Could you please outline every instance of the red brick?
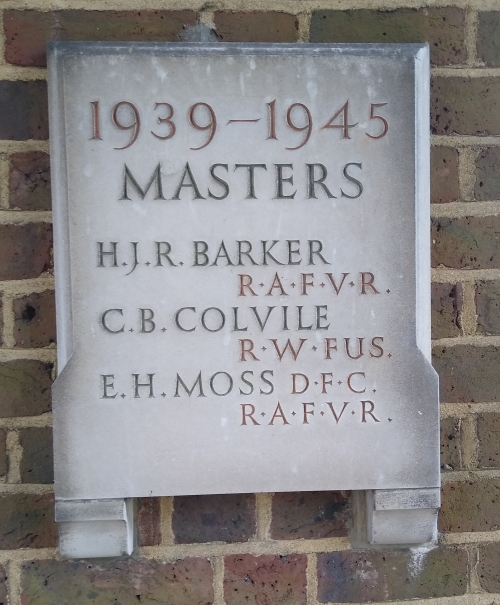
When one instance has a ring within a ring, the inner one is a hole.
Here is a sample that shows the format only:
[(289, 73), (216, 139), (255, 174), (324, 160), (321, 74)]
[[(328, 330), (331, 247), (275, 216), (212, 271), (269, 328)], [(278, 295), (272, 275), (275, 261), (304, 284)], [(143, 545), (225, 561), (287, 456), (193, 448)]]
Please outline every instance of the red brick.
[(311, 42), (374, 43), (402, 43), (429, 42), (432, 63), (440, 65), (461, 63), (466, 59), (465, 38), (465, 11), (450, 7), (431, 9), (400, 9), (389, 11), (365, 10), (353, 10), (341, 11), (331, 10), (315, 11), (312, 16), (310, 38)]
[(435, 77), (432, 82), (431, 93), (431, 130), (434, 134), (443, 135), (459, 134), (466, 135), (495, 135), (500, 134), (500, 78), (484, 77), (465, 78), (461, 77)]
[(444, 470), (459, 470), (462, 468), (461, 455), (461, 420), (456, 418), (446, 418), (441, 420), (440, 427), (440, 438), (441, 468)]
[(478, 548), (479, 555), (476, 569), (480, 585), (483, 590), (489, 593), (500, 593), (500, 543), (481, 544)]
[(259, 556), (247, 555), (225, 556), (224, 595), (226, 605), (306, 605), (306, 575), (307, 559), (305, 555), (290, 555), (286, 556), (274, 555), (263, 555)]
[(139, 546), (151, 546), (160, 544), (162, 539), (161, 522), (161, 499), (157, 497), (149, 498), (138, 498), (138, 522)]
[(50, 40), (67, 40), (142, 41), (146, 40), (152, 42), (178, 41), (184, 27), (196, 24), (196, 13), (192, 11), (156, 11), (152, 10), (136, 11), (92, 11), (64, 10), (48, 12), (8, 10), (4, 12), (4, 28), (6, 44), (5, 54), (7, 62), (17, 65), (30, 66), (46, 66), (46, 43)]
[(46, 82), (41, 80), (34, 81), (0, 81), (0, 139), (15, 140), (48, 140), (48, 107)]
[(298, 22), (295, 16), (279, 12), (269, 11), (259, 12), (227, 11), (215, 12), (214, 19), (217, 34), (222, 41), (243, 42), (294, 42), (298, 40)]
[(209, 605), (213, 603), (212, 570), (208, 560), (199, 558), (189, 558), (171, 563), (165, 563), (158, 561), (127, 558), (120, 560), (101, 560), (97, 562), (77, 561), (35, 560), (23, 564), (21, 580), (21, 601), (23, 605), (75, 605), (89, 601), (94, 605), (136, 605), (141, 603), (145, 605), (153, 603), (175, 605)]
[(484, 217), (443, 218), (437, 218), (432, 221), (432, 266), (436, 267), (441, 266), (452, 268), (473, 269), (500, 268), (500, 216), (486, 216)]
[(5, 476), (7, 472), (8, 466), (7, 454), (6, 447), (6, 438), (7, 434), (5, 429), (0, 429), (0, 476)]
[(500, 281), (478, 281), (476, 288), (476, 297), (477, 329), (478, 333), (490, 335), (496, 335), (500, 334)]
[(460, 323), (460, 313), (462, 309), (463, 301), (463, 289), (461, 284), (432, 283), (431, 289), (432, 329), (432, 338), (440, 338), (453, 337), (461, 334)]
[(465, 594), (467, 590), (467, 551), (462, 548), (438, 547), (427, 552), (420, 550), (414, 553), (410, 550), (394, 551), (347, 551), (318, 554), (318, 601), (323, 602), (380, 602), (406, 599), (448, 597)]
[(479, 60), (483, 61), (488, 67), (496, 67), (500, 66), (500, 42), (498, 37), (498, 33), (500, 26), (500, 12), (496, 11), (479, 12), (478, 19), (478, 32), (477, 51)]
[(500, 375), (498, 371), (500, 363), (500, 348), (493, 346), (484, 346), (476, 347), (469, 345), (456, 345), (451, 347), (436, 347), (433, 351), (433, 364), (440, 377), (440, 398), (442, 402), (453, 403), (466, 403), (498, 401), (500, 390)]
[(480, 468), (500, 468), (500, 414), (494, 413), (483, 413), (478, 416), (477, 421), (477, 433), (479, 445), (478, 458), (478, 464)]
[(484, 149), (476, 156), (475, 163), (475, 175), (476, 177), (474, 191), (475, 199), (479, 201), (487, 201), (500, 199), (500, 148), (494, 147)]
[(20, 466), (21, 476), (22, 483), (49, 484), (54, 482), (52, 431), (51, 427), (33, 427), (19, 430), (19, 438), (23, 453)]
[(50, 224), (44, 223), (29, 223), (21, 225), (9, 224), (0, 225), (0, 280), (17, 280), (38, 277), (52, 268), (52, 229)]
[(294, 493), (278, 493), (273, 496), (272, 509), (271, 539), (302, 539), (336, 537), (347, 536), (350, 513), (350, 492), (296, 492)]
[(54, 547), (57, 542), (57, 531), (54, 519), (54, 500), (51, 494), (38, 495), (34, 494), (0, 494), (0, 549), (16, 549), (28, 547), (33, 548)]
[(440, 531), (447, 532), (467, 532), (492, 531), (500, 529), (500, 508), (498, 504), (498, 494), (500, 487), (500, 479), (489, 479), (491, 480), (447, 483), (442, 486), (442, 500), (438, 525)]
[(460, 196), (459, 188), (458, 157), (458, 152), (456, 149), (447, 147), (431, 147), (431, 203), (448, 203), (457, 201)]
[(9, 206), (14, 209), (29, 210), (51, 210), (50, 160), (49, 155), (39, 151), (13, 153), (10, 157), (9, 174)]
[(221, 541), (230, 543), (246, 541), (254, 535), (256, 527), (255, 512), (255, 496), (251, 494), (229, 494), (225, 495), (183, 496), (174, 498), (174, 507), (172, 523), (176, 543), (197, 543), (217, 541)]
[(34, 360), (21, 360), (0, 363), (0, 417), (33, 416), (42, 414), (51, 410), (51, 393), (53, 364)]
[(56, 343), (55, 303), (54, 291), (49, 290), (38, 293), (34, 293), (18, 298), (13, 301), (14, 320), (14, 335), (16, 347), (33, 348), (47, 346)]

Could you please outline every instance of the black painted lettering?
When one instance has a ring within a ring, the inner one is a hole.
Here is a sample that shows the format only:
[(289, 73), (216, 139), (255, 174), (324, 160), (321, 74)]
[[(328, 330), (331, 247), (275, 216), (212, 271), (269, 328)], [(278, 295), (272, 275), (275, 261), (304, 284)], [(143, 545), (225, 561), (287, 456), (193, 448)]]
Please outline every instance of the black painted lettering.
[(174, 397), (180, 397), (179, 392), (179, 388), (181, 385), (190, 398), (197, 387), (198, 391), (197, 397), (206, 397), (203, 391), (202, 379), (201, 370), (191, 388), (189, 388), (178, 374), (176, 376), (176, 386), (175, 393)]
[(225, 266), (233, 266), (234, 264), (231, 260), (227, 251), (224, 241), (222, 241), (219, 247), (219, 249), (214, 260), (211, 264), (213, 266), (218, 266), (218, 263), (219, 259), (225, 259), (226, 263)]
[(356, 199), (360, 197), (363, 191), (363, 186), (361, 182), (348, 173), (347, 169), (351, 166), (357, 166), (361, 171), (362, 167), (362, 163), (349, 163), (344, 166), (343, 175), (345, 179), (354, 184), (357, 190), (357, 193), (353, 195), (346, 193), (341, 189), (341, 196), (351, 199)]
[(145, 188), (142, 188), (125, 163), (124, 167), (122, 195), (120, 200), (130, 200), (129, 193), (129, 186), (130, 184), (142, 201), (143, 201), (154, 182), (155, 188), (155, 200), (165, 200), (162, 189), (161, 164), (159, 163), (156, 168), (155, 168), (151, 177)]
[(153, 320), (154, 316), (154, 313), (152, 309), (139, 309), (140, 313), (140, 322), (141, 326), (140, 333), (150, 333), (154, 331), (156, 326)]
[(117, 397), (118, 393), (112, 394), (110, 392), (111, 389), (114, 389), (114, 374), (110, 375), (101, 375), (102, 381), (102, 391), (103, 393), (101, 399), (113, 399)]
[(181, 330), (185, 332), (191, 332), (195, 331), (196, 327), (197, 326), (195, 326), (191, 328), (187, 328), (182, 325), (181, 326), (180, 319), (181, 314), (185, 311), (189, 311), (196, 312), (196, 308), (194, 307), (186, 307), (179, 309), (175, 314), (174, 319), (175, 325)]
[[(233, 379), (227, 372), (221, 371), (213, 374), (209, 382), (210, 388), (213, 394), (217, 396), (225, 396), (229, 394), (232, 390), (233, 386)], [(223, 392), (219, 392), (215, 387), (215, 382), (218, 376), (223, 376), (227, 378), (227, 384), (226, 388)]]
[(156, 266), (163, 266), (162, 262), (162, 258), (166, 259), (170, 266), (177, 266), (172, 260), (169, 256), (171, 252), (171, 246), (169, 242), (155, 242), (156, 248), (156, 257), (157, 259)]
[[(292, 260), (293, 255), (300, 255), (300, 240), (286, 240), (288, 251), (288, 260), (287, 265), (300, 265), (302, 261), (301, 261), (300, 257), (298, 260)], [(293, 243), (297, 245), (297, 248), (292, 248)]]
[(102, 314), (100, 322), (103, 329), (112, 334), (116, 334), (124, 332), (125, 327), (123, 323), (122, 328), (114, 329), (114, 330), (108, 325), (108, 321), (107, 316), (111, 313), (117, 313), (123, 317), (123, 309), (108, 309)]
[(104, 251), (104, 242), (97, 242), (98, 246), (98, 260), (97, 267), (105, 267), (104, 260), (111, 257), (112, 261), (111, 266), (116, 267), (118, 266), (117, 257), (117, 242), (110, 242), (111, 247), (111, 251)]
[(193, 199), (205, 199), (201, 194), (195, 180), (188, 162), (186, 164), (183, 173), (178, 186), (172, 200), (179, 200), (182, 189), (187, 188), (192, 190), (193, 195)]
[(208, 246), (207, 242), (203, 241), (193, 241), (194, 249), (194, 261), (193, 266), (207, 266), (209, 263), (209, 258), (207, 254)]
[[(320, 185), (322, 189), (328, 198), (336, 198), (330, 191), (324, 182), (327, 176), (327, 171), (326, 167), (322, 164), (318, 163), (319, 164), (306, 164), (307, 168), (308, 194), (308, 199), (317, 199), (316, 192), (316, 185)], [(318, 167), (321, 173), (317, 179), (315, 176), (315, 171)]]
[(285, 195), (284, 190), (284, 183), (288, 183), (293, 186), (293, 173), (292, 171), (292, 175), (285, 177), (283, 174), (283, 168), (289, 168), (293, 171), (293, 165), (291, 164), (274, 164), (276, 171), (276, 194), (274, 199), (294, 199), (296, 194), (296, 190), (292, 193)]
[(261, 388), (259, 388), (259, 393), (265, 395), (269, 395), (273, 393), (274, 391), (274, 387), (273, 383), (264, 375), (270, 374), (268, 375), (273, 376), (274, 373), (273, 370), (266, 370), (262, 372), (261, 373), (260, 377), (262, 381), (262, 382), (270, 387), (270, 390), (266, 391), (265, 391)]
[[(209, 307), (202, 312), (201, 319), (201, 324), (207, 331), (212, 332), (218, 332), (224, 327), (225, 323), (225, 316), (223, 312), (218, 308), (214, 307)], [(210, 320), (210, 316), (215, 317), (215, 319)], [(207, 314), (210, 314), (209, 318), (207, 320)], [(207, 325), (207, 322), (211, 323), (211, 326)]]
[(213, 194), (209, 188), (208, 191), (208, 197), (214, 199), (218, 200), (222, 200), (226, 198), (229, 194), (229, 188), (228, 183), (221, 178), (215, 174), (215, 169), (219, 167), (225, 168), (226, 171), (228, 171), (228, 164), (215, 164), (210, 167), (210, 174), (213, 179), (218, 185), (222, 187), (223, 191), (222, 195), (217, 195)]
[(317, 240), (308, 240), (309, 248), (309, 260), (308, 265), (315, 265), (314, 258), (316, 256), (320, 258), (323, 264), (328, 264), (326, 265), (332, 264), (327, 261), (321, 253), (323, 249), (323, 245), (321, 241)]
[[(252, 265), (257, 265), (257, 264), (249, 253), (252, 251), (252, 245), (249, 241), (245, 240), (240, 240), (242, 241), (237, 241), (238, 263), (239, 266), (243, 266), (245, 263), (242, 261), (242, 257), (247, 257), (250, 261)], [(245, 250), (242, 248), (246, 248)]]
[(268, 309), (266, 317), (262, 320), (258, 312), (257, 307), (250, 307), (254, 315), (261, 330), (261, 332), (263, 332), (271, 313), (276, 307), (267, 306), (267, 310)]
[(250, 380), (247, 380), (246, 375), (248, 374), (253, 377), (253, 371), (245, 371), (241, 374), (241, 378), (242, 382), (250, 388), (250, 391), (248, 392), (243, 391), (240, 386), (239, 391), (239, 393), (243, 395), (248, 396), (252, 394), (254, 390), (254, 387)]
[(134, 398), (141, 398), (140, 392), (140, 388), (144, 388), (148, 389), (148, 398), (154, 398), (153, 383), (153, 378), (155, 374), (147, 374), (147, 382), (139, 382), (140, 378), (140, 374), (133, 374)]
[(257, 199), (255, 193), (255, 169), (259, 168), (263, 169), (267, 171), (267, 166), (264, 164), (235, 164), (234, 170), (241, 168), (246, 168), (248, 180), (247, 181), (247, 195), (246, 199)]

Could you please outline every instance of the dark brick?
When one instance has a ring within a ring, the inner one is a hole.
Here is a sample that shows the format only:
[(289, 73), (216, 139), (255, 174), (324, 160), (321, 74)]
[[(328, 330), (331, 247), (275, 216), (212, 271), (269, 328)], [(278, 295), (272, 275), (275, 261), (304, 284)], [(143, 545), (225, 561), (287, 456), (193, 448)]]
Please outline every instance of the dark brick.
[(295, 16), (279, 12), (270, 11), (262, 12), (223, 11), (214, 13), (214, 22), (217, 34), (222, 41), (245, 42), (294, 42), (298, 40), (298, 22)]
[(350, 513), (350, 492), (299, 492), (297, 493), (278, 493), (273, 496), (271, 534), (272, 539), (301, 539), (335, 537), (347, 536)]
[(477, 421), (477, 434), (479, 443), (478, 454), (478, 463), (480, 468), (500, 468), (500, 414), (494, 413), (483, 413), (478, 416)]
[(9, 171), (9, 206), (14, 209), (29, 210), (51, 210), (50, 159), (49, 154), (38, 151), (11, 153)]
[(161, 499), (157, 497), (152, 497), (148, 498), (138, 498), (138, 524), (139, 546), (151, 546), (160, 544), (162, 540), (161, 523)]
[(4, 342), (3, 335), (3, 298), (1, 293), (0, 295), (0, 346), (3, 345), (3, 340)]
[(451, 7), (432, 9), (400, 9), (392, 11), (362, 10), (351, 10), (343, 11), (327, 10), (314, 12), (312, 17), (310, 35), (311, 42), (334, 42), (357, 43), (361, 42), (382, 43), (397, 43), (428, 42), (430, 46), (431, 59), (433, 63), (438, 65), (462, 63), (466, 58), (466, 51), (464, 43), (465, 33), (465, 11)]
[(263, 555), (259, 556), (247, 555), (225, 556), (224, 592), (225, 604), (230, 605), (306, 605), (306, 575), (307, 559), (305, 555), (290, 555), (286, 556), (274, 555)]
[(500, 487), (500, 479), (488, 479), (490, 480), (447, 483), (442, 486), (442, 499), (438, 525), (440, 531), (447, 532), (462, 532), (491, 531), (500, 529), (500, 508), (498, 504), (498, 495)]
[(444, 470), (458, 470), (462, 468), (461, 459), (461, 423), (460, 419), (454, 418), (446, 418), (441, 420), (440, 427), (440, 440), (441, 462), (441, 468)]
[(6, 568), (2, 565), (0, 565), (0, 605), (7, 605), (10, 601), (8, 600), (7, 579), (7, 575)]
[(53, 364), (35, 360), (14, 360), (0, 363), (0, 417), (33, 416), (42, 414), (51, 410), (51, 390), (52, 382), (51, 373), (53, 369)]
[(57, 542), (57, 531), (54, 519), (54, 497), (50, 494), (39, 495), (33, 494), (0, 494), (0, 549), (17, 549), (27, 547), (33, 548), (54, 547)]
[(463, 289), (461, 284), (432, 283), (431, 290), (432, 330), (432, 338), (442, 338), (458, 336), (461, 333), (459, 321), (459, 315), (462, 309), (463, 301)]
[(29, 223), (21, 225), (9, 224), (0, 225), (0, 280), (17, 280), (37, 277), (52, 268), (52, 229), (50, 224), (44, 223)]
[(443, 135), (459, 134), (468, 135), (495, 135), (500, 134), (500, 78), (484, 77), (465, 78), (461, 77), (436, 77), (432, 79), (431, 94), (431, 130), (434, 134)]
[(85, 602), (90, 602), (94, 605), (131, 605), (156, 603), (178, 605), (209, 605), (213, 603), (212, 570), (208, 560), (199, 558), (189, 558), (171, 563), (165, 563), (153, 560), (136, 560), (128, 558), (123, 560), (113, 560), (96, 562), (43, 560), (26, 562), (22, 567), (21, 586), (22, 590), (21, 599), (23, 605), (74, 605)]
[(496, 268), (500, 267), (500, 216), (488, 216), (484, 217), (444, 218), (437, 218), (432, 221), (432, 266), (436, 267), (440, 265), (451, 268), (474, 269)]
[(476, 295), (477, 331), (482, 334), (487, 334), (491, 335), (500, 334), (500, 281), (478, 281), (476, 288)]
[(380, 602), (406, 599), (448, 597), (465, 594), (467, 590), (467, 569), (468, 555), (464, 548), (438, 547), (427, 552), (406, 550), (400, 551), (347, 551), (318, 554), (318, 601), (323, 602)]
[(21, 462), (21, 479), (23, 483), (49, 484), (54, 482), (54, 471), (52, 435), (52, 429), (48, 427), (34, 427), (19, 430), (20, 444), (23, 450), (23, 454)]
[(500, 66), (500, 42), (498, 34), (500, 27), (500, 12), (496, 11), (492, 12), (479, 12), (478, 19), (478, 32), (477, 51), (479, 60), (483, 61), (487, 66), (496, 67)]
[(56, 342), (55, 304), (54, 291), (49, 290), (38, 293), (34, 293), (18, 298), (13, 301), (14, 318), (14, 328), (15, 346), (29, 348), (44, 347)]
[(453, 403), (466, 403), (498, 401), (500, 390), (500, 375), (498, 369), (500, 365), (500, 348), (493, 346), (486, 346), (456, 345), (452, 347), (436, 347), (433, 351), (433, 364), (440, 377), (440, 398), (442, 402)]
[(64, 10), (48, 12), (8, 10), (4, 12), (4, 28), (6, 44), (5, 54), (7, 62), (18, 65), (29, 66), (46, 66), (46, 44), (49, 40), (130, 41), (179, 41), (179, 35), (185, 27), (195, 25), (196, 21), (196, 13), (192, 11), (163, 11), (159, 10), (129, 11), (92, 11)]
[(5, 476), (7, 472), (8, 468), (8, 464), (6, 446), (6, 438), (7, 434), (5, 429), (0, 429), (0, 476)]
[(459, 188), (458, 157), (458, 150), (447, 147), (431, 147), (431, 203), (448, 203), (457, 201), (460, 196)]
[(0, 139), (15, 140), (48, 140), (48, 107), (46, 82), (41, 80), (34, 81), (0, 81)]
[(225, 495), (183, 496), (174, 498), (174, 507), (172, 523), (176, 543), (198, 543), (216, 541), (221, 541), (230, 543), (246, 541), (254, 535), (256, 527), (255, 512), (255, 496), (251, 494), (229, 494)]
[(500, 543), (491, 543), (487, 544), (479, 545), (478, 549), (479, 553), (478, 562), (476, 569), (480, 585), (483, 590), (490, 593), (500, 593)]
[(475, 199), (479, 201), (487, 201), (500, 199), (500, 148), (490, 147), (481, 151), (477, 156), (475, 162), (475, 170), (476, 178), (474, 191)]

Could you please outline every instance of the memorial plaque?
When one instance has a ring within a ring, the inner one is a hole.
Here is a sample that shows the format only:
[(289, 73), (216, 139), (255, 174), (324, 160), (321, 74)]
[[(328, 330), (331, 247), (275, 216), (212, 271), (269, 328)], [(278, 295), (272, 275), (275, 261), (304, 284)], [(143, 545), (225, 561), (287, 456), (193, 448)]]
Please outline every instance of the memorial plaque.
[(437, 376), (430, 365), (428, 51), (424, 45), (242, 45), (54, 43), (50, 53), (51, 148), (54, 174), (54, 213), (59, 372), (54, 391), (56, 497), (63, 500), (213, 493), (433, 488), (439, 485)]

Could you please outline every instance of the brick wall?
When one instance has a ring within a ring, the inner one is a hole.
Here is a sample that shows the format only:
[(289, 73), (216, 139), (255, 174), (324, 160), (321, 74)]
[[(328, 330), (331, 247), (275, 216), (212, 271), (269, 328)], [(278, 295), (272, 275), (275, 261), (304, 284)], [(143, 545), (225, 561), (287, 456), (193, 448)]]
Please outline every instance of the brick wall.
[[(453, 603), (488, 604), (500, 600), (500, 36), (500, 0), (429, 0), (430, 8), (418, 0), (258, 0), (55, 0), (1, 0), (0, 13), (0, 137), (0, 604), (23, 605), (168, 603), (175, 605), (253, 605), (338, 603), (455, 597)], [(359, 551), (351, 548), (348, 532), (353, 502), (349, 493), (254, 494), (146, 499), (139, 501), (140, 550), (133, 558), (92, 562), (59, 560), (56, 551), (56, 530), (53, 519), (50, 387), (55, 371), (55, 343), (45, 53), (47, 39), (179, 41), (197, 21), (212, 26), (223, 41), (344, 42), (430, 42), (432, 62), (432, 298), (434, 363), (441, 377), (443, 504), (439, 522), (440, 542), (434, 550)]]

